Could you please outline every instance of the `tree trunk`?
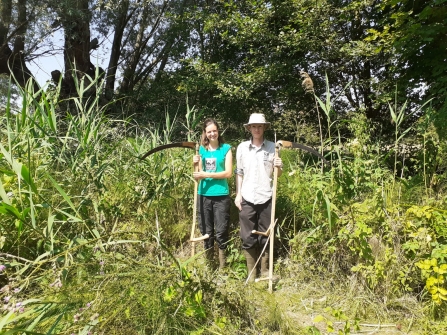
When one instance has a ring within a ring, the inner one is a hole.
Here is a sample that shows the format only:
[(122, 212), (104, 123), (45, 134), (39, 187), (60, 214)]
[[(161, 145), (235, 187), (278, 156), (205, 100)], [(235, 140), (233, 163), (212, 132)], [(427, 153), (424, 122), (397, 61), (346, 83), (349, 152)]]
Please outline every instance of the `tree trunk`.
[[(12, 0), (4, 0), (1, 7), (0, 38), (0, 73), (3, 74), (12, 75), (18, 85), (23, 88), (25, 87), (28, 80), (33, 77), (33, 76), (27, 67), (25, 62), (24, 51), (25, 44), (24, 41), (28, 25), (26, 7), (26, 0), (19, 0), (17, 4), (17, 26), (14, 32), (15, 39), (14, 42), (13, 49), (10, 48), (8, 39), (9, 27), (12, 22)], [(40, 88), (37, 82), (34, 79), (34, 89), (36, 93)]]
[(114, 36), (112, 44), (108, 70), (106, 79), (105, 90), (106, 97), (109, 101), (113, 98), (114, 90), (114, 86), (116, 78), (116, 74), (119, 60), (121, 55), (121, 46), (122, 40), (126, 26), (135, 9), (129, 14), (127, 13), (129, 8), (129, 1), (127, 0), (121, 3), (120, 11), (119, 16), (115, 25), (115, 29)]
[[(150, 17), (149, 9), (145, 7), (142, 11), (138, 21), (140, 25), (134, 45), (134, 49), (129, 61), (123, 73), (123, 80), (119, 89), (121, 93), (127, 93), (132, 92), (136, 84), (144, 77), (146, 72), (151, 71), (160, 60), (159, 56), (146, 67), (138, 71), (138, 65), (141, 61), (149, 41), (153, 39), (161, 22), (161, 20), (167, 8), (167, 1), (164, 1), (157, 16), (152, 25), (150, 32), (146, 34), (145, 33)], [(150, 56), (147, 54), (146, 59)], [(158, 42), (155, 40), (154, 44)]]
[(75, 6), (70, 13), (63, 18), (62, 24), (64, 28), (64, 57), (65, 77), (63, 83), (65, 91), (70, 95), (76, 92), (76, 79), (79, 80), (86, 74), (94, 76), (95, 72), (90, 60), (90, 28), (89, 26), (91, 14), (88, 5), (88, 0), (80, 0), (74, 3)]

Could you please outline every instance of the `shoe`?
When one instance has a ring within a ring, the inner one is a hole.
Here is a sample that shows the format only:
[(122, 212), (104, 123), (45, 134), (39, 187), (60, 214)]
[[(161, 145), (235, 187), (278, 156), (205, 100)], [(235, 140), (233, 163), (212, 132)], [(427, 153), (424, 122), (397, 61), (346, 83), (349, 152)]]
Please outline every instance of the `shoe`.
[(243, 250), (246, 260), (247, 264), (247, 268), (248, 282), (254, 282), (256, 277), (256, 272), (255, 265), (258, 257), (258, 253), (256, 248), (254, 247), (252, 248)]
[(219, 270), (221, 270), (226, 267), (226, 249), (220, 249), (218, 250), (219, 256)]

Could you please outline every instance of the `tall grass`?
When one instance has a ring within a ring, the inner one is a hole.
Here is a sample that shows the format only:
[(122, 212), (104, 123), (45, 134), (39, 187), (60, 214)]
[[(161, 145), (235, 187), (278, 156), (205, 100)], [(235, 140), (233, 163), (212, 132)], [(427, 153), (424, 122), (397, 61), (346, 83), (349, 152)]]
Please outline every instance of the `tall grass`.
[(194, 108), (188, 108), (184, 118), (171, 120), (167, 115), (165, 124), (159, 127), (142, 127), (130, 120), (111, 120), (104, 115), (105, 107), (99, 103), (103, 82), (90, 78), (77, 83), (77, 96), (68, 99), (60, 99), (60, 86), (33, 92), (31, 82), (22, 93), (23, 107), (19, 114), (7, 108), (0, 121), (5, 126), (0, 140), (0, 209), (1, 223), (0, 264), (1, 298), (5, 302), (4, 311), (0, 316), (0, 332), (10, 334), (34, 333), (49, 334), (67, 333), (86, 334), (97, 332), (112, 334), (130, 333), (189, 334), (193, 332), (235, 333), (238, 328), (250, 329), (247, 303), (241, 295), (232, 296), (200, 272), (192, 271), (191, 264), (200, 260), (200, 254), (193, 259), (185, 259), (173, 253), (182, 246), (189, 236), (193, 185), (191, 175), (192, 150), (173, 149), (139, 160), (142, 154), (153, 147), (170, 142), (174, 133), (182, 131), (191, 142), (198, 139), (197, 127), (201, 114)]
[[(0, 270), (1, 294), (5, 307), (0, 317), (0, 332), (55, 334), (122, 333), (195, 334), (306, 333), (306, 328), (295, 329), (283, 293), (304, 307), (307, 297), (299, 296), (299, 289), (316, 296), (327, 295), (328, 311), (323, 319), (329, 321), (332, 315), (370, 318), (374, 311), (382, 318), (388, 317), (386, 308), (397, 314), (399, 308), (405, 309), (403, 297), (411, 296), (409, 306), (415, 307), (417, 297), (431, 303), (433, 316), (441, 316), (444, 306), (444, 284), (440, 282), (440, 269), (445, 269), (446, 206), (432, 190), (436, 178), (446, 178), (436, 167), (441, 158), (433, 151), (428, 151), (433, 126), (431, 117), (416, 128), (425, 150), (421, 161), (412, 157), (416, 169), (409, 175), (398, 175), (396, 162), (402, 153), (398, 153), (391, 164), (387, 160), (389, 156), (371, 136), (372, 124), (360, 113), (335, 113), (329, 93), (325, 102), (319, 101), (328, 121), (325, 143), (331, 148), (332, 166), (324, 169), (302, 161), (299, 153), (283, 151), (282, 156), (287, 168), (279, 180), (277, 209), (279, 218), (277, 272), (284, 276), (275, 288), (279, 295), (264, 297), (265, 287), (244, 287), (239, 272), (214, 273), (202, 264), (200, 254), (188, 260), (180, 251), (189, 235), (192, 214), (193, 182), (191, 178), (191, 150), (171, 149), (150, 156), (143, 161), (138, 158), (150, 149), (182, 137), (194, 142), (198, 140), (197, 126), (202, 116), (198, 110), (188, 107), (184, 116), (167, 117), (164, 125), (142, 127), (132, 120), (112, 120), (105, 116), (99, 97), (103, 86), (100, 80), (88, 79), (77, 83), (77, 97), (61, 100), (58, 86), (33, 92), (31, 83), (22, 93), (23, 107), (18, 114), (7, 107), (0, 119), (3, 126), (0, 136)], [(396, 121), (395, 149), (400, 151), (398, 143), (412, 132), (400, 129), (406, 109), (392, 107)], [(377, 313), (373, 300), (392, 302)], [(331, 291), (348, 292), (343, 301), (331, 296)], [(241, 265), (234, 242), (231, 259)], [(353, 135), (349, 138), (340, 138), (347, 131)], [(237, 230), (231, 233), (234, 240), (238, 239)]]
[[(359, 112), (345, 119), (338, 118), (333, 109), (327, 83), (326, 102), (316, 98), (328, 121), (327, 140), (333, 151), (327, 154), (338, 158), (332, 161), (332, 170), (320, 176), (312, 169), (291, 165), (292, 173), (286, 179), (287, 190), (283, 191), (283, 197), (294, 200), (289, 206), (294, 209), (294, 221), (302, 222), (300, 238), (305, 234), (305, 246), (292, 243), (298, 255), (304, 250), (307, 263), (311, 260), (335, 273), (354, 274), (370, 290), (391, 300), (409, 292), (423, 293), (424, 283), (419, 279), (420, 271), (415, 264), (421, 259), (430, 259), (438, 265), (445, 262), (435, 250), (444, 248), (445, 239), (439, 230), (444, 214), (433, 216), (424, 213), (445, 212), (445, 205), (428, 196), (427, 173), (427, 160), (418, 161), (418, 152), (413, 152), (413, 157), (399, 145), (405, 136), (410, 136), (411, 127), (401, 130), (404, 120), (413, 114), (425, 115), (426, 103), (409, 113), (405, 104), (396, 111), (397, 107), (389, 105), (391, 118), (395, 127), (392, 165), (388, 165), (390, 151), (371, 139), (372, 124)], [(397, 167), (400, 159), (406, 156), (409, 163), (426, 168), (409, 171), (407, 175), (397, 173)], [(442, 309), (444, 285), (433, 287), (434, 298)], [(339, 137), (334, 139), (331, 134), (346, 133), (346, 125), (351, 137), (346, 140)], [(422, 132), (422, 139), (426, 138), (429, 125), (424, 123), (420, 128)], [(434, 279), (431, 266), (425, 275)], [(421, 179), (425, 182), (419, 184), (414, 182)], [(308, 198), (314, 199), (311, 206)], [(403, 199), (416, 202), (402, 202)], [(414, 219), (419, 214), (420, 220)], [(421, 148), (426, 147), (423, 141)], [(417, 196), (425, 193), (425, 197)]]

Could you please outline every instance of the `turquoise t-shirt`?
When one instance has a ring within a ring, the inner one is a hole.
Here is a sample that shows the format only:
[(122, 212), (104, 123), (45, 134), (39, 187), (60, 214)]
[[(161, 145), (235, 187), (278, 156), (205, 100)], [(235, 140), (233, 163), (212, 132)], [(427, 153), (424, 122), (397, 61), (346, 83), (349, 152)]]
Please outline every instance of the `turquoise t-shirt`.
[[(206, 172), (221, 172), (225, 171), (225, 157), (228, 151), (232, 147), (228, 144), (224, 143), (215, 150), (211, 151), (206, 150), (203, 146), (200, 146), (199, 153), (202, 159), (202, 170)], [(198, 189), (198, 194), (206, 196), (221, 196), (229, 194), (229, 188), (228, 184), (227, 179), (220, 179), (206, 178), (201, 180)]]

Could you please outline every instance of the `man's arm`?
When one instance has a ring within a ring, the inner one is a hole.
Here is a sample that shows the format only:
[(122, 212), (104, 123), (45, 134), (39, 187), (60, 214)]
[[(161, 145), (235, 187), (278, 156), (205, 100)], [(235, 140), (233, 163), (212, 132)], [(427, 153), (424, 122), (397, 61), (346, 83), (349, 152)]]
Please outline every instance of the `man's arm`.
[(242, 198), (241, 191), (243, 176), (238, 174), (236, 174), (236, 191), (235, 204), (237, 208), (241, 211), (242, 209), (241, 204)]
[(241, 204), (242, 198), (241, 191), (242, 187), (243, 175), (244, 172), (242, 168), (243, 164), (242, 163), (242, 157), (240, 148), (239, 146), (236, 152), (236, 168), (235, 172), (236, 176), (236, 191), (235, 204), (237, 208), (241, 211), (242, 209)]

